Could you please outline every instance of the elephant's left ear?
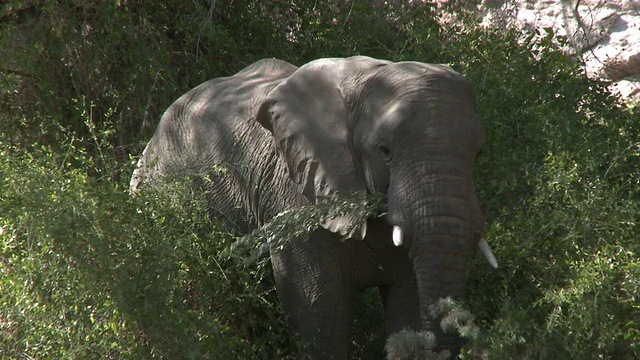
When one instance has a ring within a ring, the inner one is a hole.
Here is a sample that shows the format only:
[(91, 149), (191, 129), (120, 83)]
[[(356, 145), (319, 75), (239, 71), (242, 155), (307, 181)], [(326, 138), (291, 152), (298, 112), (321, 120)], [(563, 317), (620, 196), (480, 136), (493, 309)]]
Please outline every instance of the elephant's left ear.
[[(270, 93), (259, 109), (257, 120), (264, 127), (273, 133), (279, 151), (287, 164), (290, 178), (299, 185), (305, 197), (315, 204), (319, 197), (332, 195), (336, 193), (344, 195), (366, 190), (366, 185), (356, 168), (355, 159), (350, 143), (350, 113), (340, 88), (340, 82), (344, 69), (343, 59), (326, 59), (312, 62), (302, 67)], [(332, 219), (322, 226), (329, 230), (346, 235), (354, 220), (346, 216)]]

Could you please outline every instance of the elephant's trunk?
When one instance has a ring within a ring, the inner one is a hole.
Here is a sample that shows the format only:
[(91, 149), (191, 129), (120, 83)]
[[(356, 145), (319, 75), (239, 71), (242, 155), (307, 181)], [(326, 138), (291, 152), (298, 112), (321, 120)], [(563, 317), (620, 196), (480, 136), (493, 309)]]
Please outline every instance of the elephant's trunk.
[[(423, 250), (424, 254), (414, 257), (414, 269), (416, 274), (419, 298), (422, 329), (432, 332), (436, 335), (438, 349), (447, 349), (456, 354), (459, 350), (459, 342), (458, 335), (453, 332), (444, 333), (440, 326), (441, 317), (436, 318), (432, 317), (432, 308), (441, 298), (450, 297), (454, 299), (460, 299), (464, 294), (464, 290), (467, 274), (467, 257), (463, 254), (455, 254), (455, 250), (449, 251), (433, 251)], [(454, 236), (439, 236), (433, 241), (444, 243), (462, 241)]]
[[(435, 333), (439, 349), (448, 349), (454, 353), (458, 351), (459, 343), (457, 335), (453, 333), (443, 333), (440, 327), (440, 319), (431, 317), (431, 308), (441, 298), (450, 297), (454, 299), (463, 298), (469, 263), (469, 254), (471, 246), (471, 221), (463, 214), (453, 212), (427, 215), (421, 220), (417, 220), (413, 233), (410, 249), (410, 255), (413, 261), (417, 281), (422, 328)], [(453, 204), (462, 201), (458, 198), (438, 199)], [(427, 208), (419, 209), (418, 214), (423, 213), (433, 206), (426, 205)]]
[[(443, 333), (440, 327), (440, 318), (432, 318), (430, 309), (441, 298), (450, 297), (457, 300), (463, 297), (469, 263), (469, 254), (478, 241), (476, 237), (478, 209), (471, 176), (472, 165), (452, 158), (445, 162), (440, 156), (437, 161), (415, 162), (404, 178), (400, 177), (397, 183), (392, 180), (390, 188), (390, 220), (393, 225), (399, 225), (407, 238), (405, 242), (412, 260), (417, 281), (422, 329), (435, 333), (439, 349), (449, 349), (453, 354), (459, 351), (459, 339), (455, 333)], [(411, 184), (416, 188), (410, 192), (402, 191), (403, 195), (394, 196), (393, 192), (397, 189), (405, 189)]]

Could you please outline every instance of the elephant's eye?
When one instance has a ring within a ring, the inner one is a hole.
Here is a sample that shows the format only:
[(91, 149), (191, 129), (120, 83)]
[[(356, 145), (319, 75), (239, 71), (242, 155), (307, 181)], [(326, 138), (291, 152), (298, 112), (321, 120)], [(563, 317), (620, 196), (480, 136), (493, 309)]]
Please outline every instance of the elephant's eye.
[(391, 151), (387, 146), (383, 145), (378, 145), (377, 148), (382, 157), (387, 161), (390, 160), (391, 156)]

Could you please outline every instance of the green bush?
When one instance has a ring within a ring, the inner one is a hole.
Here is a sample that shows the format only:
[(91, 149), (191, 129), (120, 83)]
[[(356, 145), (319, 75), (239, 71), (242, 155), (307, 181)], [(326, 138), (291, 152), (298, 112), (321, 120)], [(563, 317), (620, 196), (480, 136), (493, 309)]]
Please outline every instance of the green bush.
[[(277, 57), (299, 65), (319, 57), (352, 55), (358, 53), (395, 59), (406, 45), (406, 31), (398, 23), (400, 18), (408, 20), (410, 15), (393, 8), (373, 9), (365, 3), (300, 1), (293, 5), (288, 2), (245, 0), (229, 2), (195, 1), (165, 1), (160, 4), (123, 1), (96, 2), (83, 0), (36, 1), (6, 3), (0, 10), (0, 124), (11, 142), (22, 147), (46, 145), (59, 152), (66, 133), (70, 132), (92, 153), (102, 150), (93, 140), (95, 132), (110, 130), (114, 134), (108, 140), (110, 158), (125, 163), (129, 154), (138, 154), (152, 133), (163, 111), (181, 94), (211, 78), (233, 74), (254, 61), (267, 57)], [(100, 172), (112, 168), (97, 162), (95, 171)], [(120, 172), (102, 175), (119, 178)], [(431, 27), (436, 27), (432, 17), (428, 17)]]
[(11, 154), (12, 149), (2, 146), (1, 233), (0, 323), (3, 333), (0, 354), (1, 358), (198, 358), (257, 358), (286, 357), (294, 347), (294, 340), (285, 330), (265, 266), (242, 267), (242, 259), (221, 254), (236, 238), (209, 221), (200, 202), (189, 197), (178, 186), (132, 198), (123, 187), (92, 180), (81, 170), (68, 167), (72, 160), (79, 161), (88, 160), (76, 149), (61, 156), (44, 149), (25, 154)]
[(472, 270), (470, 300), (473, 313), (486, 315), (490, 350), (494, 359), (597, 359), (602, 358), (633, 359), (639, 357), (638, 336), (640, 275), (638, 271), (640, 196), (638, 169), (640, 162), (640, 134), (637, 117), (606, 91), (605, 84), (585, 77), (580, 65), (561, 53), (548, 37), (530, 37), (520, 44), (519, 33), (474, 28), (462, 30), (456, 39), (472, 47), (470, 52), (459, 46), (449, 47), (450, 62), (457, 64), (476, 85), (478, 93), (478, 113), (487, 128), (486, 144), (477, 164), (477, 183), (487, 220), (487, 237), (494, 248), (501, 264), (498, 270), (488, 273), (483, 263)]

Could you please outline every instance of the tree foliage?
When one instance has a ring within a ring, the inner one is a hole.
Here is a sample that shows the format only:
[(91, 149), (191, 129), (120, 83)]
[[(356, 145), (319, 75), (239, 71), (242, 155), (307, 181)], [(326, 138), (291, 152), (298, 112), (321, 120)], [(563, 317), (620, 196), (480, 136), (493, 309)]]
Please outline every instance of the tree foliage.
[[(134, 161), (153, 131), (164, 109), (181, 94), (209, 78), (228, 75), (263, 57), (277, 57), (299, 65), (318, 57), (366, 55), (397, 61), (408, 60), (448, 64), (474, 82), (477, 94), (477, 111), (486, 128), (486, 143), (477, 164), (476, 181), (487, 223), (486, 234), (501, 264), (493, 271), (478, 257), (473, 263), (466, 306), (474, 316), (473, 340), (463, 355), (465, 359), (488, 353), (492, 359), (633, 359), (640, 356), (640, 230), (640, 147), (638, 110), (623, 107), (602, 82), (586, 78), (580, 65), (561, 52), (552, 34), (519, 32), (480, 26), (476, 13), (439, 7), (432, 3), (371, 6), (366, 1), (167, 1), (159, 2), (63, 0), (53, 1), (28, 0), (5, 3), (0, 9), (0, 282), (0, 358), (285, 358), (295, 354), (296, 338), (286, 330), (270, 280), (267, 261), (244, 266), (244, 258), (226, 250), (238, 240), (205, 215), (202, 204), (178, 186), (132, 198), (125, 189)], [(380, 349), (380, 305), (369, 291), (359, 303), (352, 358), (369, 358), (368, 348)]]

